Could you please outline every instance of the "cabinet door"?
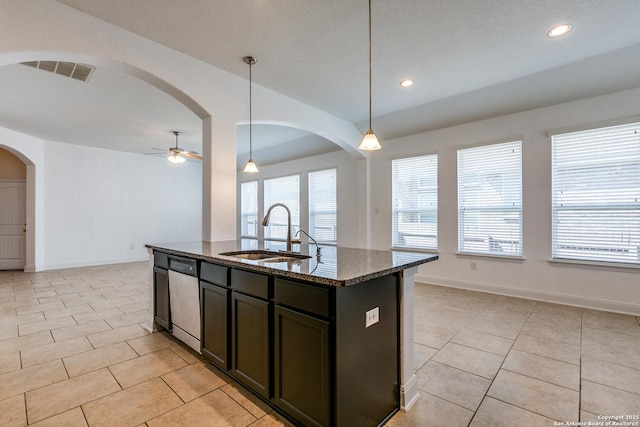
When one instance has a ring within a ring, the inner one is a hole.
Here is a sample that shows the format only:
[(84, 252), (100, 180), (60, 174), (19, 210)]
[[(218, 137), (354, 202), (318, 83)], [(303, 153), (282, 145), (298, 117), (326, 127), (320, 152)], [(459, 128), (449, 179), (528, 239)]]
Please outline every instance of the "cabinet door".
[(153, 272), (154, 270), (154, 321), (167, 330), (171, 330), (171, 326), (170, 307), (168, 270), (155, 266)]
[(290, 414), (306, 426), (330, 426), (330, 401), (331, 379), (329, 356), (330, 335), (330, 326), (328, 322), (278, 306), (276, 306), (274, 312), (275, 316), (274, 333), (274, 401), (281, 409)]
[(252, 389), (267, 398), (271, 396), (271, 385), (270, 370), (271, 362), (270, 339), (270, 308), (268, 302), (232, 291), (232, 360), (230, 372), (239, 380)]
[(202, 318), (202, 354), (221, 368), (225, 369), (229, 369), (228, 344), (228, 318), (229, 290), (225, 288), (204, 282), (200, 282), (200, 287), (201, 293), (200, 298)]

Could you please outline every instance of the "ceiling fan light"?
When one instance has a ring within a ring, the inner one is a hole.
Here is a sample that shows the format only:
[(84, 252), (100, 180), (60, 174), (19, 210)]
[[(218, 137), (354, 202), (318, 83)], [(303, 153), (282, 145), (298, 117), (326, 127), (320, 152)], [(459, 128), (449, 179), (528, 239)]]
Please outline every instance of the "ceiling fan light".
[(370, 128), (363, 138), (358, 148), (361, 150), (368, 151), (378, 150), (382, 148), (376, 136)]
[(183, 163), (187, 160), (185, 158), (175, 153), (173, 153), (169, 155), (168, 154), (167, 159), (172, 163), (178, 165)]
[(252, 159), (249, 159), (249, 160), (245, 165), (243, 169), (243, 172), (248, 173), (255, 173), (259, 172), (259, 171), (256, 164), (255, 163)]

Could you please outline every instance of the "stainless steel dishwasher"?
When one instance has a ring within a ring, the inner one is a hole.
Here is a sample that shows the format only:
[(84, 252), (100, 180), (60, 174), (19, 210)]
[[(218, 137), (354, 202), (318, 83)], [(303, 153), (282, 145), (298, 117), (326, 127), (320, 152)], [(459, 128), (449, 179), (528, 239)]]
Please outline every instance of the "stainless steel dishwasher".
[(197, 262), (194, 260), (177, 258), (169, 256), (169, 287), (170, 305), (172, 325), (172, 334), (195, 350), (199, 353), (201, 352), (200, 344), (201, 330), (199, 292), (199, 283), (197, 275)]

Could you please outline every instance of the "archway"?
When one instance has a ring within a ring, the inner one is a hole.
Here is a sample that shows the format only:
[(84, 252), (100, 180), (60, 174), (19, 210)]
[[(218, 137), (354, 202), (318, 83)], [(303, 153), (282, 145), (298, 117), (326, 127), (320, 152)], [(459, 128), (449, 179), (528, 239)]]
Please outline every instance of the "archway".
[(22, 150), (21, 143), (25, 141), (24, 135), (15, 134), (11, 135), (12, 132), (4, 129), (0, 129), (0, 150), (7, 152), (14, 156), (25, 165), (24, 178), (24, 189), (25, 209), (24, 216), (25, 220), (24, 235), (24, 258), (22, 267), (12, 264), (9, 268), (22, 268), (26, 271), (37, 271), (42, 258), (37, 255), (37, 247), (42, 245), (42, 235), (36, 231), (42, 226), (42, 222), (37, 220), (36, 213), (36, 206), (41, 205), (43, 196), (42, 191), (38, 195), (36, 191), (37, 186), (36, 182), (38, 178), (36, 174), (36, 166), (42, 159), (41, 147), (37, 147), (37, 140), (28, 141), (31, 143), (31, 149)]
[(26, 165), (10, 151), (0, 148), (0, 270), (23, 270), (26, 264)]
[[(51, 245), (54, 240), (50, 239), (47, 232), (47, 245), (45, 245), (45, 201), (49, 192), (45, 193), (44, 178), (46, 160), (45, 153), (51, 153), (46, 150), (48, 140), (45, 135), (42, 139), (26, 135), (24, 130), (15, 129), (8, 123), (6, 128), (0, 128), (0, 148), (5, 149), (20, 159), (26, 166), (25, 182), (27, 197), (27, 224), (25, 237), (26, 259), (24, 267), (25, 271), (38, 271), (51, 267), (50, 257), (45, 255), (45, 251), (51, 251)], [(177, 88), (149, 73), (132, 66), (109, 60), (81, 55), (74, 55), (59, 53), (30, 53), (0, 55), (0, 62), (4, 65), (14, 65), (32, 60), (45, 58), (57, 61), (75, 61), (79, 63), (101, 64), (123, 74), (134, 77), (169, 96), (195, 114), (196, 120), (208, 117), (207, 112), (189, 96)], [(201, 139), (201, 133), (199, 129), (197, 137)], [(11, 61), (7, 61), (7, 57), (11, 57)], [(52, 141), (65, 141), (52, 139)], [(161, 143), (157, 145), (164, 147)], [(37, 120), (37, 116), (32, 119)]]

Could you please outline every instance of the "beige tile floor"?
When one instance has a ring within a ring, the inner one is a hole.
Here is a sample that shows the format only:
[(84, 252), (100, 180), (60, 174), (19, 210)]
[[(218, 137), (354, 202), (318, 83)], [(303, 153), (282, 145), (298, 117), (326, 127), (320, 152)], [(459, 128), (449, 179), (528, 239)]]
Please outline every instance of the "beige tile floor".
[[(191, 350), (164, 333), (147, 334), (142, 327), (148, 298), (146, 262), (51, 271), (39, 273), (0, 272), (0, 427), (32, 425), (41, 426), (285, 426), (280, 417)], [(434, 286), (416, 284), (415, 365), (421, 397), (410, 413), (398, 413), (387, 425), (393, 426), (554, 426), (554, 421), (597, 421), (599, 415), (640, 415), (640, 321), (637, 317)]]

